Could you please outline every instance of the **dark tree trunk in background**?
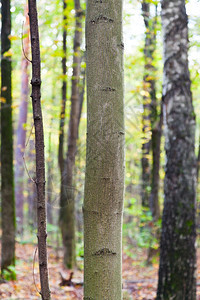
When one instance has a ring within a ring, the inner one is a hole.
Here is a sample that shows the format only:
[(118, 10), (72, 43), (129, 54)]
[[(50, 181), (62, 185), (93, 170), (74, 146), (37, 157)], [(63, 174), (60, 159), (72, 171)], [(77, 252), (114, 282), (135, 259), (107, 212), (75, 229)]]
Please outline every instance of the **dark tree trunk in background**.
[(151, 185), (151, 162), (150, 158), (151, 142), (151, 103), (152, 101), (151, 96), (155, 97), (155, 81), (153, 80), (149, 81), (150, 71), (152, 74), (152, 67), (153, 53), (155, 49), (154, 42), (154, 36), (152, 39), (152, 33), (149, 22), (150, 22), (150, 4), (146, 1), (142, 1), (142, 12), (146, 29), (145, 38), (144, 54), (145, 62), (145, 71), (144, 69), (145, 74), (143, 80), (143, 89), (144, 93), (143, 100), (143, 110), (142, 123), (143, 127), (142, 129), (143, 133), (142, 152), (142, 192), (142, 206), (148, 208), (149, 206), (149, 201)]
[[(64, 163), (64, 148), (63, 150), (64, 144), (64, 134), (65, 116), (65, 112), (67, 96), (67, 78), (66, 80), (67, 72), (67, 68), (66, 64), (67, 60), (67, 43), (66, 45), (67, 39), (67, 4), (66, 0), (63, 0), (63, 49), (62, 68), (63, 77), (62, 90), (62, 97), (61, 106), (60, 123), (59, 140), (58, 159), (61, 175), (61, 182), (63, 177)], [(62, 193), (62, 189), (61, 187), (61, 191)]]
[[(143, 135), (142, 155), (143, 153), (142, 162), (142, 205), (145, 207), (150, 207), (154, 220), (158, 219), (160, 215), (159, 203), (158, 199), (159, 183), (160, 152), (161, 131), (162, 125), (162, 117), (159, 117), (158, 112), (158, 101), (156, 97), (156, 79), (155, 81), (156, 72), (154, 64), (154, 55), (156, 48), (157, 12), (157, 6), (147, 1), (142, 1), (142, 12), (146, 31), (145, 36), (144, 59), (145, 59), (144, 80), (143, 84), (144, 86), (143, 109), (144, 109), (143, 116)], [(155, 15), (152, 17), (152, 7), (155, 7)], [(152, 149), (152, 163), (150, 157)]]
[[(63, 76), (62, 89), (62, 95), (61, 108), (60, 119), (59, 138), (58, 159), (58, 164), (59, 164), (61, 180), (60, 191), (60, 210), (62, 210), (62, 203), (61, 203), (65, 196), (64, 193), (64, 181), (63, 183), (64, 175), (64, 167), (65, 163), (64, 154), (64, 135), (65, 115), (67, 96), (67, 77), (66, 79), (67, 73), (67, 68), (66, 64), (67, 60), (67, 21), (67, 4), (66, 0), (63, 0), (63, 48), (62, 69)], [(59, 225), (61, 225), (60, 220), (59, 221)], [(60, 214), (61, 216), (61, 211)]]
[(73, 268), (75, 264), (75, 210), (74, 191), (73, 176), (75, 164), (75, 158), (77, 147), (78, 130), (80, 105), (79, 92), (80, 65), (81, 61), (81, 53), (80, 49), (82, 38), (82, 20), (83, 12), (80, 6), (80, 0), (75, 0), (75, 10), (76, 16), (74, 42), (73, 67), (72, 82), (71, 106), (68, 135), (68, 143), (67, 156), (64, 168), (62, 183), (62, 189), (64, 189), (61, 194), (60, 224), (61, 228), (64, 250), (64, 264), (69, 268)]
[(156, 113), (152, 129), (152, 155), (153, 159), (152, 172), (151, 186), (150, 201), (150, 207), (154, 221), (158, 220), (160, 216), (159, 193), (159, 184), (160, 178), (159, 174), (160, 166), (160, 157), (161, 139), (162, 135), (163, 115), (163, 110), (162, 105), (161, 103), (160, 111), (160, 115), (158, 115), (157, 111), (157, 107), (156, 109)]
[(29, 32), (28, 28), (29, 24), (28, 12), (28, 8), (26, 5), (25, 9), (26, 21), (25, 26), (25, 30), (24, 34), (28, 35), (28, 36), (23, 39), (23, 47), (26, 58), (23, 53), (22, 60), (21, 69), (22, 73), (21, 86), (21, 100), (19, 110), (19, 116), (17, 132), (17, 140), (15, 152), (15, 158), (16, 162), (15, 169), (15, 192), (16, 206), (17, 228), (17, 232), (23, 235), (23, 223), (24, 213), (23, 215), (24, 195), (23, 196), (24, 187), (23, 183), (24, 177), (24, 166), (23, 159), (25, 147), (26, 135), (26, 127), (25, 127), (27, 120), (28, 94), (29, 96), (29, 82), (28, 67), (29, 63), (27, 59), (29, 53)]
[[(48, 153), (47, 170), (47, 206), (47, 219), (49, 224), (53, 224), (53, 216), (52, 205), (52, 201), (53, 185), (52, 187), (53, 179), (53, 172), (52, 174), (53, 166), (53, 154), (51, 148), (51, 132), (49, 132), (49, 146)], [(50, 128), (52, 128), (52, 123), (51, 121)]]
[(2, 271), (11, 265), (14, 265), (15, 261), (15, 212), (14, 189), (13, 160), (13, 141), (12, 118), (12, 109), (11, 107), (12, 103), (11, 72), (12, 74), (11, 58), (8, 54), (11, 47), (9, 36), (11, 33), (11, 23), (10, 0), (2, 0), (1, 3), (2, 22), (1, 35), (1, 205), (2, 235), (1, 264), (1, 269)]
[[(79, 130), (79, 126), (81, 118), (82, 111), (84, 99), (85, 91), (85, 86), (86, 72), (86, 68), (85, 66), (81, 68), (81, 76), (80, 74), (81, 79), (81, 83), (79, 83), (79, 109), (78, 124), (78, 128)], [(81, 59), (81, 63), (85, 63), (86, 53), (84, 52), (83, 51)], [(79, 137), (79, 132), (78, 135)]]
[(148, 208), (149, 208), (149, 201), (151, 185), (150, 179), (151, 171), (151, 165), (149, 157), (150, 157), (151, 141), (148, 135), (148, 138), (146, 134), (150, 135), (149, 131), (150, 125), (150, 118), (148, 114), (147, 113), (148, 109), (146, 107), (150, 105), (144, 105), (143, 118), (143, 134), (142, 153), (142, 161), (141, 159), (142, 165), (142, 183), (141, 187), (142, 189), (141, 193), (142, 197), (142, 206)]
[(192, 97), (190, 89), (190, 77), (188, 67), (188, 22), (184, 0), (178, 0), (174, 1), (162, 0), (162, 23), (164, 35), (164, 71), (163, 94), (163, 109), (166, 143), (165, 141), (166, 157), (166, 169), (164, 195), (165, 194), (162, 227), (161, 248), (158, 289), (157, 294), (157, 299), (193, 300), (196, 299), (196, 280), (195, 276), (196, 262), (195, 237), (196, 237), (195, 210), (196, 170), (196, 160), (194, 152), (195, 126), (195, 117), (192, 102)]
[(46, 213), (45, 190), (45, 169), (44, 146), (43, 121), (42, 119), (41, 100), (40, 102), (41, 94), (41, 80), (40, 57), (39, 35), (38, 28), (38, 21), (36, 4), (36, 0), (28, 0), (29, 7), (30, 27), (31, 39), (32, 61), (32, 78), (31, 82), (32, 88), (32, 94), (31, 94), (33, 110), (33, 115), (35, 131), (35, 138), (36, 160), (36, 176), (37, 202), (37, 219), (38, 231), (37, 235), (38, 239), (39, 265), (40, 276), (41, 290), (41, 295), (43, 300), (48, 300), (51, 298), (50, 294), (48, 278), (47, 253), (47, 249), (46, 240), (47, 236), (46, 229)]

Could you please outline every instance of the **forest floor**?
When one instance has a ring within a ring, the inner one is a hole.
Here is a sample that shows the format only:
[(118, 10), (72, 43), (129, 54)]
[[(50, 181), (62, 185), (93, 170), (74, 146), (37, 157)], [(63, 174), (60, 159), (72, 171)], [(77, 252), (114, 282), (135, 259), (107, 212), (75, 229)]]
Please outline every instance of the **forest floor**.
[[(146, 250), (134, 249), (130, 252), (134, 253), (131, 258), (125, 254), (123, 254), (123, 299), (153, 300), (156, 295), (158, 264), (158, 257), (155, 261), (152, 266), (146, 266), (144, 262), (146, 257)], [(16, 250), (16, 255), (17, 259), (16, 264), (17, 280), (0, 284), (0, 299), (23, 299), (27, 300), (32, 299), (40, 299), (39, 292), (39, 283), (38, 264), (35, 253), (36, 246), (28, 244), (24, 245), (17, 243)], [(52, 299), (66, 300), (83, 299), (83, 289), (82, 285), (83, 279), (83, 271), (77, 269), (74, 272), (72, 280), (73, 286), (60, 286), (61, 280), (60, 272), (64, 278), (68, 279), (70, 275), (69, 271), (65, 270), (62, 265), (61, 253), (56, 252), (53, 248), (48, 248), (49, 262), (49, 274)], [(197, 300), (200, 300), (200, 251), (198, 250), (197, 287)]]

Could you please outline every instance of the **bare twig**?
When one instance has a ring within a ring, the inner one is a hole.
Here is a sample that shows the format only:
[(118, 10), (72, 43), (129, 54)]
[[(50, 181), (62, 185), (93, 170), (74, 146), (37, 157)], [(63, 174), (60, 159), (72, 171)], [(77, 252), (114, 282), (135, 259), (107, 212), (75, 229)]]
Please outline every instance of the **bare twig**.
[(25, 146), (24, 153), (22, 154), (23, 164), (24, 162), (24, 167), (26, 171), (28, 176), (33, 183), (36, 183), (34, 179), (31, 177), (26, 164), (25, 157), (25, 153), (28, 143), (29, 143), (33, 128), (34, 124), (33, 122), (31, 128), (31, 129), (27, 140)]
[(35, 281), (35, 275), (34, 277), (35, 273), (34, 275), (34, 269), (35, 261), (37, 250), (39, 248), (36, 248), (34, 253), (33, 266), (33, 280), (35, 287), (36, 291), (41, 295), (41, 293), (38, 289)]
[(33, 122), (32, 124), (29, 136), (28, 137), (27, 141), (25, 145), (25, 149), (26, 148), (30, 140), (30, 136), (31, 137), (34, 124)]
[(23, 32), (24, 22), (23, 20), (22, 27), (22, 35), (21, 39), (22, 43), (22, 48), (23, 54), (26, 60), (30, 62), (31, 64), (32, 62), (27, 56), (24, 49), (23, 40)]
[(34, 179), (31, 177), (27, 167), (24, 155), (22, 155), (22, 157), (24, 165), (26, 171), (28, 176), (33, 183), (36, 183)]

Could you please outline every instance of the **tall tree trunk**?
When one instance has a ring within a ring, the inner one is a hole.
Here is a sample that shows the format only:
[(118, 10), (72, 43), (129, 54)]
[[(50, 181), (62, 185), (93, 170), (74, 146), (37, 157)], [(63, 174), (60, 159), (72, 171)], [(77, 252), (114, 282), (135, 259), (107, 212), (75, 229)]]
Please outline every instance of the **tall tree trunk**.
[(148, 208), (149, 206), (149, 201), (151, 185), (151, 163), (150, 159), (151, 141), (151, 103), (152, 101), (151, 96), (155, 97), (155, 84), (154, 80), (149, 80), (150, 73), (152, 73), (152, 62), (153, 58), (154, 46), (152, 36), (152, 31), (149, 24), (150, 20), (150, 3), (144, 0), (142, 3), (142, 12), (146, 29), (145, 38), (144, 54), (145, 62), (145, 68), (144, 70), (145, 74), (143, 78), (143, 87), (144, 91), (143, 102), (143, 108), (142, 123), (143, 127), (142, 129), (143, 133), (142, 152), (142, 189), (141, 193), (142, 199), (142, 206)]
[[(142, 3), (142, 12), (146, 29), (145, 38), (144, 56), (145, 60), (144, 91), (145, 92), (143, 106), (144, 110), (143, 117), (143, 127), (144, 141), (142, 147), (142, 180), (143, 178), (142, 187), (142, 202), (143, 206), (150, 207), (154, 220), (158, 219), (160, 215), (158, 196), (159, 178), (160, 156), (160, 143), (161, 139), (162, 117), (162, 113), (159, 121), (158, 110), (158, 101), (156, 97), (155, 67), (154, 66), (154, 53), (156, 49), (157, 11), (157, 5), (150, 4), (149, 1), (144, 0)], [(155, 16), (151, 16), (151, 6), (155, 6)], [(150, 159), (150, 152), (152, 149), (152, 165)]]
[(2, 236), (1, 263), (1, 269), (2, 271), (11, 265), (14, 265), (15, 261), (15, 212), (14, 189), (13, 160), (13, 140), (12, 117), (12, 98), (11, 75), (12, 71), (11, 60), (11, 56), (9, 53), (11, 46), (9, 36), (11, 33), (11, 23), (10, 0), (2, 0), (1, 3), (2, 22), (1, 33), (1, 200)]
[[(22, 71), (21, 92), (21, 100), (19, 110), (19, 116), (17, 132), (17, 141), (15, 153), (15, 158), (16, 162), (15, 169), (15, 190), (16, 206), (17, 228), (17, 233), (23, 234), (23, 220), (24, 216), (23, 211), (24, 197), (23, 193), (24, 185), (23, 186), (24, 170), (23, 158), (25, 147), (26, 133), (26, 129), (24, 125), (26, 125), (27, 119), (28, 96), (29, 94), (29, 83), (28, 66), (29, 62), (23, 54), (22, 58), (21, 71)], [(28, 28), (29, 24), (29, 20), (27, 12), (28, 12), (28, 7), (26, 4), (25, 11), (26, 18), (25, 29), (25, 34), (28, 36), (23, 39), (23, 46), (25, 55), (28, 56), (29, 52), (29, 32)]]
[[(64, 134), (65, 116), (65, 112), (67, 96), (67, 81), (66, 77), (67, 73), (67, 68), (66, 64), (67, 60), (67, 43), (66, 45), (67, 39), (67, 4), (66, 0), (63, 0), (63, 49), (62, 68), (63, 75), (62, 92), (62, 99), (61, 106), (60, 123), (59, 140), (58, 159), (61, 175), (61, 180), (62, 182), (64, 167), (64, 153), (63, 155), (64, 148), (63, 150), (64, 142)], [(61, 187), (61, 191), (62, 193), (62, 189)]]
[(122, 0), (112, 0), (108, 2), (94, 1), (88, 0), (87, 4), (86, 19), (86, 33), (87, 65), (86, 69), (88, 117), (87, 132), (86, 175), (85, 183), (84, 216), (84, 259), (85, 263), (84, 282), (84, 299), (97, 299), (122, 300), (121, 266), (123, 196), (124, 190), (124, 139), (123, 86), (123, 49), (124, 47), (122, 37)]
[(77, 145), (78, 131), (78, 124), (80, 107), (79, 98), (79, 86), (80, 70), (81, 54), (80, 49), (82, 38), (82, 20), (83, 12), (80, 6), (80, 0), (75, 0), (75, 10), (76, 16), (74, 42), (73, 67), (72, 83), (71, 106), (69, 125), (68, 136), (68, 143), (67, 156), (64, 171), (62, 183), (62, 189), (65, 189), (61, 194), (60, 222), (63, 242), (64, 250), (64, 264), (69, 268), (73, 268), (75, 264), (75, 207), (74, 194), (73, 179), (73, 175), (75, 164), (75, 158)]
[[(63, 76), (62, 89), (62, 97), (61, 106), (59, 136), (58, 158), (58, 162), (60, 170), (61, 182), (60, 191), (60, 212), (62, 208), (62, 202), (65, 197), (64, 191), (64, 181), (63, 183), (64, 175), (64, 167), (65, 163), (64, 154), (64, 135), (65, 115), (67, 96), (67, 81), (66, 77), (67, 73), (67, 68), (66, 64), (67, 60), (67, 12), (67, 4), (66, 0), (63, 0), (63, 48), (62, 69)], [(59, 224), (61, 228), (61, 226), (60, 221), (59, 219)], [(60, 213), (60, 217), (61, 216), (61, 212)]]
[(191, 82), (188, 67), (188, 22), (184, 0), (178, 0), (174, 1), (162, 0), (162, 21), (164, 36), (164, 71), (163, 94), (163, 108), (166, 140), (165, 144), (166, 154), (166, 165), (165, 186), (164, 190), (165, 198), (162, 227), (161, 250), (157, 299), (179, 299), (192, 300), (196, 299), (196, 285), (195, 270), (196, 260), (195, 239), (196, 235), (195, 212), (196, 166), (196, 161), (194, 151), (195, 127), (195, 117), (192, 102), (192, 97), (190, 89)]
[[(155, 116), (155, 120), (152, 129), (152, 156), (153, 160), (152, 171), (151, 190), (150, 197), (150, 207), (154, 221), (156, 221), (159, 219), (160, 215), (159, 194), (159, 184), (160, 178), (159, 174), (160, 166), (160, 157), (161, 139), (162, 135), (163, 115), (163, 111), (162, 104), (161, 102), (161, 107), (160, 116)], [(157, 111), (156, 114), (157, 115)]]
[(37, 202), (37, 219), (38, 231), (37, 235), (38, 239), (39, 265), (41, 288), (41, 295), (43, 300), (47, 300), (51, 299), (50, 294), (48, 278), (47, 255), (47, 249), (46, 240), (47, 236), (46, 227), (46, 213), (45, 190), (45, 169), (44, 146), (43, 121), (42, 119), (41, 100), (40, 102), (41, 94), (41, 79), (40, 56), (39, 36), (38, 27), (38, 20), (37, 13), (36, 0), (28, 0), (29, 9), (30, 25), (31, 40), (32, 60), (32, 78), (31, 82), (32, 88), (32, 94), (31, 94), (33, 110), (33, 115), (35, 131), (35, 138), (36, 160), (36, 176)]

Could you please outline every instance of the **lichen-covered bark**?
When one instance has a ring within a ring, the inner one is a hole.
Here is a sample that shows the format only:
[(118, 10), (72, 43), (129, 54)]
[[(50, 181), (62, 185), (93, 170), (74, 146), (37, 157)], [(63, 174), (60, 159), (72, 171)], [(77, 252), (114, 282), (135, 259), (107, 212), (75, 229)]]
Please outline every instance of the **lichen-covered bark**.
[(28, 67), (29, 63), (27, 59), (29, 52), (29, 32), (28, 28), (29, 22), (28, 13), (28, 8), (27, 4), (24, 11), (26, 16), (26, 20), (25, 27), (26, 29), (24, 33), (28, 35), (23, 40), (23, 46), (26, 57), (22, 53), (21, 73), (22, 71), (21, 80), (21, 100), (19, 108), (19, 116), (17, 132), (17, 140), (15, 152), (15, 159), (16, 163), (15, 168), (15, 192), (16, 206), (17, 228), (17, 232), (21, 234), (23, 233), (23, 217), (24, 219), (23, 210), (24, 201), (23, 190), (24, 170), (23, 157), (25, 149), (26, 132), (27, 112), (28, 103), (29, 87), (29, 82)]
[(77, 144), (80, 106), (79, 91), (80, 63), (81, 61), (81, 53), (80, 49), (82, 38), (82, 20), (83, 12), (80, 6), (80, 0), (75, 0), (75, 10), (76, 16), (74, 42), (73, 67), (72, 82), (71, 106), (68, 135), (68, 143), (67, 156), (64, 168), (61, 190), (61, 198), (60, 219), (60, 223), (62, 235), (64, 251), (64, 264), (69, 268), (73, 268), (75, 264), (75, 211), (74, 192), (73, 175), (75, 163), (75, 159)]
[(36, 178), (35, 182), (37, 191), (37, 221), (38, 231), (37, 233), (38, 241), (39, 266), (41, 289), (41, 296), (43, 300), (48, 300), (52, 297), (49, 288), (48, 274), (47, 257), (47, 249), (46, 240), (47, 236), (46, 227), (46, 212), (45, 189), (45, 169), (44, 146), (44, 142), (43, 123), (41, 105), (41, 77), (40, 54), (39, 34), (38, 25), (38, 20), (37, 13), (36, 0), (28, 0), (29, 15), (30, 21), (31, 50), (32, 54), (32, 81), (31, 79), (32, 91), (31, 97), (32, 99), (33, 115), (35, 131), (35, 139), (36, 161)]
[(123, 48), (124, 48), (122, 36), (122, 0), (112, 0), (108, 2), (88, 0), (86, 12), (86, 70), (87, 92), (87, 106), (88, 112), (87, 135), (86, 171), (85, 188), (85, 195), (83, 212), (84, 218), (84, 299), (107, 300), (122, 300), (121, 266), (121, 244), (124, 183), (124, 125), (123, 102)]
[(11, 23), (10, 0), (2, 0), (1, 3), (2, 22), (1, 33), (1, 210), (2, 232), (2, 237), (1, 244), (2, 242), (1, 257), (1, 269), (2, 271), (11, 265), (14, 265), (15, 261), (15, 212), (14, 189), (13, 160), (13, 140), (12, 117), (12, 98), (11, 75), (12, 71), (11, 60), (11, 56), (9, 56), (9, 51), (11, 47), (9, 36), (11, 33)]
[(188, 21), (186, 13), (184, 0), (162, 0), (162, 20), (164, 39), (164, 70), (163, 93), (163, 108), (165, 129), (166, 169), (164, 195), (165, 195), (162, 227), (161, 250), (157, 299), (161, 299), (192, 300), (196, 299), (196, 289), (195, 266), (196, 262), (195, 239), (196, 235), (195, 230), (195, 197), (196, 175), (196, 161), (194, 151), (195, 118), (192, 103), (192, 97), (190, 89), (190, 77), (188, 69)]

